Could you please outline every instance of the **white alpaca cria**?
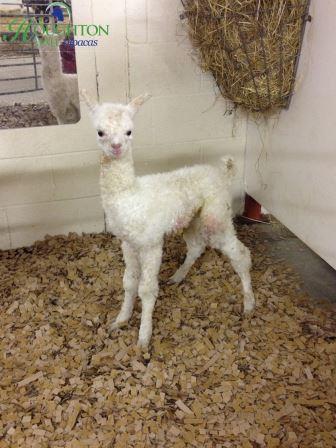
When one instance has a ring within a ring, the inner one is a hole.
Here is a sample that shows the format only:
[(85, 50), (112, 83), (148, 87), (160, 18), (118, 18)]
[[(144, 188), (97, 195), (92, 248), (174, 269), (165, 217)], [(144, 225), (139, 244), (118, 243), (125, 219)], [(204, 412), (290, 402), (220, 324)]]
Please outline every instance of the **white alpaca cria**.
[(111, 328), (117, 328), (130, 319), (137, 294), (142, 300), (142, 312), (138, 343), (143, 349), (148, 346), (152, 332), (152, 316), (158, 293), (158, 277), (161, 261), (164, 235), (185, 228), (184, 235), (188, 250), (186, 258), (183, 264), (170, 280), (177, 283), (182, 281), (195, 261), (203, 252), (207, 246), (218, 249), (230, 259), (233, 267), (241, 279), (244, 293), (244, 311), (249, 312), (256, 306), (249, 273), (251, 263), (249, 250), (237, 239), (232, 222), (231, 200), (228, 188), (235, 171), (232, 157), (223, 157), (217, 167), (206, 165), (198, 165), (166, 173), (137, 177), (134, 173), (131, 144), (133, 128), (133, 117), (148, 96), (140, 96), (127, 105), (107, 103), (100, 105), (94, 104), (84, 90), (83, 97), (91, 111), (98, 138), (98, 142), (103, 151), (100, 178), (102, 201), (107, 220), (108, 230), (122, 240), (122, 248), (126, 267), (123, 280), (125, 295), (122, 307)]
[(41, 60), (42, 70), (42, 77), (43, 85), (51, 111), (56, 118), (59, 124), (67, 124), (79, 122), (80, 117), (80, 111), (78, 85), (78, 77), (74, 74), (64, 74), (62, 70), (62, 66), (59, 48), (59, 42), (62, 36), (54, 35), (44, 35), (37, 38)]

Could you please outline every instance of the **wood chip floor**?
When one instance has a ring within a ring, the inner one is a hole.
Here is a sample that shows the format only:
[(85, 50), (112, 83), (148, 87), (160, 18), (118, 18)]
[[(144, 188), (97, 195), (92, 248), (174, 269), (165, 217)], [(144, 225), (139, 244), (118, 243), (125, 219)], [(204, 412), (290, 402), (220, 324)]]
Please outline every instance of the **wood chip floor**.
[(302, 295), (299, 277), (282, 262), (268, 257), (267, 248), (254, 227), (238, 226), (239, 235), (252, 251), (254, 264), (252, 275), (258, 307), (251, 319), (242, 317), (242, 298), (238, 279), (227, 260), (214, 251), (207, 251), (197, 262), (182, 285), (169, 285), (166, 281), (183, 260), (186, 249), (180, 235), (167, 239), (160, 277), (160, 292), (154, 315), (154, 329), (150, 354), (140, 354), (135, 350), (141, 308), (139, 302), (129, 326), (109, 335), (108, 326), (119, 310), (122, 293), (123, 265), (119, 242), (107, 234), (48, 238), (27, 249), (0, 252), (0, 448), (59, 448), (183, 447), (240, 448), (327, 448), (336, 447), (336, 332), (334, 311), (323, 304), (314, 304)]

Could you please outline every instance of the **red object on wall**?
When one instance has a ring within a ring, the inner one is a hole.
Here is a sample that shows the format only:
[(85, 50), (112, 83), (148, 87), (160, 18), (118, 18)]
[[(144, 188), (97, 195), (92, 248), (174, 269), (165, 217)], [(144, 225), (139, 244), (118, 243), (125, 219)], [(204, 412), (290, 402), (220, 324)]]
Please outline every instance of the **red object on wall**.
[(243, 216), (249, 219), (255, 220), (258, 221), (262, 221), (261, 209), (261, 205), (257, 201), (247, 194), (246, 193), (245, 200), (245, 208)]
[(74, 39), (72, 34), (72, 36), (62, 42), (60, 46), (60, 50), (62, 62), (63, 73), (70, 74), (76, 74), (77, 72), (76, 62), (75, 49), (74, 45), (72, 45), (68, 42)]

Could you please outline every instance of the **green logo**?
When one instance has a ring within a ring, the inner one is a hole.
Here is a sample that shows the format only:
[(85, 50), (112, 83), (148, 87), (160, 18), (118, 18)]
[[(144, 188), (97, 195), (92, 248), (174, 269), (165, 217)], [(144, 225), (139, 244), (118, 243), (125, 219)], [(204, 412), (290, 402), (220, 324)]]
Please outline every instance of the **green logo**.
[(65, 3), (56, 1), (49, 4), (46, 10), (55, 19), (50, 23), (44, 23), (43, 18), (37, 19), (33, 17), (23, 17), (25, 18), (15, 17), (8, 25), (8, 33), (3, 35), (2, 39), (5, 41), (10, 42), (20, 41), (25, 43), (39, 36), (51, 37), (53, 35), (58, 34), (63, 36), (68, 39), (73, 31), (75, 38), (78, 36), (83, 37), (88, 36), (91, 38), (101, 36), (109, 36), (109, 25), (79, 24), (72, 25), (65, 22), (65, 15), (68, 16), (71, 23), (72, 14), (71, 7)]

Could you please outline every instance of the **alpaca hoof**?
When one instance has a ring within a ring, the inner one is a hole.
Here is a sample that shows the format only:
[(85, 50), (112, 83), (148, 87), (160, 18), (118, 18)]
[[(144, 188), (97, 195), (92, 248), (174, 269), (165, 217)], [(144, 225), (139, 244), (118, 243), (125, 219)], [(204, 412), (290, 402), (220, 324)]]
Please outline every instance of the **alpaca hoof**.
[(255, 302), (253, 302), (246, 304), (244, 307), (244, 313), (245, 315), (249, 315), (254, 311), (255, 307)]
[(167, 283), (171, 285), (176, 284), (180, 284), (184, 279), (184, 277), (176, 274), (176, 273), (171, 277), (169, 278)]
[(172, 277), (168, 279), (167, 282), (168, 285), (173, 285), (179, 283), (177, 282), (176, 282)]
[(115, 330), (119, 329), (126, 326), (128, 322), (129, 321), (114, 321), (110, 326), (110, 328), (109, 326), (110, 332), (111, 332)]
[(142, 353), (146, 353), (148, 352), (149, 342), (150, 341), (144, 340), (139, 339), (137, 345), (138, 349), (140, 349)]

